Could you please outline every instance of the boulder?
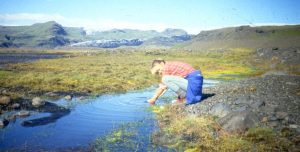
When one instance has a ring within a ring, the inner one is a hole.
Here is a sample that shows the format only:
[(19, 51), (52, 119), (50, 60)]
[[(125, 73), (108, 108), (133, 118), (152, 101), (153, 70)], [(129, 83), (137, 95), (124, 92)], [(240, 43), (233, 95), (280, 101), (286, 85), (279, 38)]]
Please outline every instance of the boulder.
[(231, 111), (230, 107), (226, 104), (222, 103), (217, 103), (219, 104), (214, 105), (211, 109), (209, 113), (212, 115), (220, 117), (224, 117), (225, 116), (229, 113), (231, 112)]
[(43, 100), (39, 97), (36, 97), (32, 99), (32, 105), (35, 107), (39, 107), (45, 104), (45, 101)]
[(11, 98), (7, 96), (0, 96), (0, 104), (5, 105), (9, 104), (11, 102)]
[(242, 111), (240, 112), (232, 112), (227, 115), (224, 117), (219, 119), (218, 122), (222, 127), (225, 130), (232, 133), (234, 132), (239, 133), (247, 131), (250, 128), (254, 127), (258, 124), (259, 120), (258, 116), (254, 113), (250, 111)]

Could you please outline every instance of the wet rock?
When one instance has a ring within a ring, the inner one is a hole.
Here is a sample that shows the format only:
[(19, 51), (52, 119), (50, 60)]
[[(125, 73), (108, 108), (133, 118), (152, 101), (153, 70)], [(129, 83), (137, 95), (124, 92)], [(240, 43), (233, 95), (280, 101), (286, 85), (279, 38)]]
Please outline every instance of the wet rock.
[(229, 113), (231, 112), (230, 108), (227, 104), (221, 103), (217, 103), (219, 104), (214, 105), (210, 111), (209, 113), (212, 115), (220, 117), (224, 117), (225, 116)]
[(11, 107), (14, 109), (16, 109), (20, 108), (20, 104), (18, 103), (14, 103)]
[(36, 97), (32, 99), (32, 105), (35, 107), (39, 107), (45, 104), (45, 101), (43, 100), (39, 97)]
[(5, 105), (9, 104), (11, 102), (11, 98), (7, 96), (0, 96), (0, 104)]
[(68, 95), (63, 98), (66, 100), (72, 100), (72, 96), (70, 95)]
[(17, 115), (21, 117), (26, 117), (30, 115), (30, 112), (28, 111), (23, 110), (23, 111), (18, 112)]
[(9, 121), (5, 119), (0, 119), (0, 128), (2, 128), (6, 127), (9, 123)]
[(243, 111), (241, 112), (232, 112), (227, 115), (224, 117), (218, 120), (219, 124), (221, 125), (223, 129), (229, 132), (244, 132), (250, 128), (254, 127), (258, 124), (259, 120), (258, 116), (254, 113), (250, 111)]

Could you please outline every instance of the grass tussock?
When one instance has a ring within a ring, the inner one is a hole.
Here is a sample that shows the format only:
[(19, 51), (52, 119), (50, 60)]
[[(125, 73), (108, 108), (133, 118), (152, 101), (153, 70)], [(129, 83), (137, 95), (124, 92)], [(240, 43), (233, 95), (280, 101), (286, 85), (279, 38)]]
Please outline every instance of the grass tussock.
[(269, 128), (253, 128), (242, 134), (230, 134), (223, 130), (221, 128), (214, 118), (209, 116), (205, 116), (199, 117), (189, 116), (185, 115), (180, 112), (180, 106), (175, 106), (165, 105), (163, 109), (158, 110), (154, 107), (160, 127), (160, 131), (153, 134), (152, 138), (153, 144), (163, 145), (175, 150), (180, 151), (192, 152), (201, 151), (220, 151), (224, 152), (239, 151), (259, 151), (263, 152), (268, 151), (287, 151), (292, 145), (296, 145), (296, 143), (288, 139), (286, 135), (282, 134), (277, 134), (273, 129)]

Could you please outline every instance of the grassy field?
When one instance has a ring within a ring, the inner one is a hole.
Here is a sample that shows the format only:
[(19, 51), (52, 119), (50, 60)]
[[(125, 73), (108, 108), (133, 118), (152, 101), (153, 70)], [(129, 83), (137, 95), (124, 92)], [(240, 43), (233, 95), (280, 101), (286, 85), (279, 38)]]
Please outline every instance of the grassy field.
[[(0, 87), (9, 89), (8, 95), (19, 96), (34, 94), (41, 94), (52, 91), (73, 92), (77, 92), (95, 94), (112, 93), (144, 88), (150, 86), (159, 82), (159, 77), (155, 77), (150, 74), (150, 68), (152, 60), (158, 58), (162, 58), (166, 60), (177, 60), (189, 63), (197, 69), (201, 69), (205, 78), (223, 79), (227, 80), (239, 78), (246, 76), (250, 76), (259, 74), (261, 70), (243, 62), (251, 55), (251, 51), (247, 49), (238, 48), (224, 53), (213, 52), (202, 53), (196, 52), (176, 51), (156, 50), (143, 52), (141, 51), (129, 51), (115, 50), (108, 51), (100, 50), (102, 51), (58, 50), (52, 51), (56, 53), (66, 53), (66, 58), (39, 60), (34, 62), (13, 64), (7, 66), (0, 71)], [(51, 50), (47, 50), (45, 52), (50, 54)]]

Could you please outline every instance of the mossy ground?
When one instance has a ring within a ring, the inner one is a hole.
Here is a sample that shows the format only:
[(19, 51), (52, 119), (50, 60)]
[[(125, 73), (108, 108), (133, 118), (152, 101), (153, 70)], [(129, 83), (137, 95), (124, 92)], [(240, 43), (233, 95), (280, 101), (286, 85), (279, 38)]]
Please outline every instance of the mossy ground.
[(224, 152), (239, 151), (259, 151), (263, 152), (268, 151), (287, 151), (291, 146), (296, 145), (297, 140), (296, 142), (288, 138), (288, 134), (290, 133), (290, 130), (283, 130), (280, 134), (276, 134), (276, 132), (271, 128), (264, 127), (252, 128), (246, 132), (241, 134), (232, 134), (228, 133), (221, 128), (214, 117), (206, 116), (197, 117), (184, 115), (180, 110), (180, 105), (165, 105), (163, 109), (157, 107), (153, 107), (161, 130), (153, 134), (152, 138), (153, 144), (163, 145), (168, 147), (177, 151), (197, 152), (200, 151), (220, 151)]

